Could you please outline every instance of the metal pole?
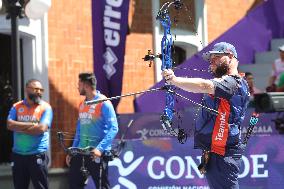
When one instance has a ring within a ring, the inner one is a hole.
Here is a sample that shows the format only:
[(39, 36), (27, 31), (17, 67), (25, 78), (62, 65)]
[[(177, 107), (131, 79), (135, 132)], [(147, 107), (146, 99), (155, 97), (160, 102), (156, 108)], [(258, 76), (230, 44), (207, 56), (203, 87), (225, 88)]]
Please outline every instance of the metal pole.
[(11, 0), (9, 3), (8, 13), (11, 19), (11, 43), (12, 73), (12, 79), (13, 93), (13, 97), (14, 101), (17, 101), (21, 99), (21, 73), (20, 54), (20, 44), (19, 40), (20, 40), (19, 36), (18, 23), (18, 19), (21, 13), (21, 6), (17, 0)]

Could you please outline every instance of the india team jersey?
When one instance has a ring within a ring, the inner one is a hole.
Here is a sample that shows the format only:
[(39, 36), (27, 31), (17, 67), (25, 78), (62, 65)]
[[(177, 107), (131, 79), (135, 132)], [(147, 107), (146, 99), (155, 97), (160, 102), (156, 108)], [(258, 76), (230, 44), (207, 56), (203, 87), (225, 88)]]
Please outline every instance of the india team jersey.
[[(47, 102), (41, 101), (39, 105), (29, 106), (25, 100), (17, 102), (13, 106), (10, 110), (8, 117), (8, 120), (11, 120), (23, 122), (38, 122), (42, 124), (48, 125), (50, 129), (51, 125), (53, 114), (51, 106)], [(13, 146), (13, 152), (24, 155), (27, 155), (39, 153), (47, 151), (49, 143), (49, 132), (47, 131), (42, 134), (36, 135), (31, 135), (19, 132), (13, 132), (13, 137), (14, 141)]]
[[(95, 147), (102, 152), (110, 150), (112, 141), (116, 135), (118, 131), (118, 126), (115, 112), (113, 107), (110, 101), (106, 101), (98, 104), (87, 105), (83, 102), (80, 103), (79, 108), (79, 117), (77, 123), (77, 127), (75, 136), (73, 144), (73, 147), (78, 147), (82, 148), (90, 146)], [(95, 100), (100, 99), (105, 97), (98, 92), (94, 99)]]

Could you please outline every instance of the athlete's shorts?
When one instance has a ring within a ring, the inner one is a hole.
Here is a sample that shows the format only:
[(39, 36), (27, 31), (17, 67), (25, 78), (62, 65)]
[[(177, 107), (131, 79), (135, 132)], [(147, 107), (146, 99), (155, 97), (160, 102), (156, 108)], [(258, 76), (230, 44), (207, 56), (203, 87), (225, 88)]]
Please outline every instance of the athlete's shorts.
[(232, 156), (224, 157), (211, 152), (209, 163), (207, 164), (205, 176), (206, 176), (210, 189), (239, 189), (238, 178), (241, 162), (241, 157), (239, 156), (233, 157), (235, 156)]

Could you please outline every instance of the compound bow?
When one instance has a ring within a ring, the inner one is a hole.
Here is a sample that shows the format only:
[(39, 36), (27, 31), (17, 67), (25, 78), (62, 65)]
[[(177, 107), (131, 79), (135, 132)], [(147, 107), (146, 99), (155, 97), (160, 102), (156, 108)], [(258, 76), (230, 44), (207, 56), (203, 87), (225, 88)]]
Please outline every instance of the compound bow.
[[(161, 69), (162, 71), (166, 69), (172, 69), (177, 67), (173, 67), (172, 50), (173, 42), (172, 35), (170, 30), (171, 26), (171, 20), (169, 14), (169, 8), (174, 5), (174, 9), (178, 10), (182, 9), (183, 3), (179, 0), (175, 0), (171, 2), (166, 2), (161, 8), (158, 13), (156, 19), (159, 20), (164, 30), (164, 34), (161, 43), (161, 47), (162, 55), (153, 55), (150, 50), (144, 58), (145, 61), (150, 61), (149, 67), (152, 61), (156, 58), (160, 58), (162, 62)], [(189, 101), (194, 104), (207, 110), (215, 114), (218, 114), (218, 111), (211, 109), (193, 101), (193, 100), (187, 98), (175, 92), (175, 87), (165, 82), (165, 87), (167, 91), (166, 94), (166, 105), (160, 120), (163, 128), (166, 131), (172, 135), (177, 137), (179, 142), (183, 144), (187, 139), (187, 134), (184, 129), (178, 127), (178, 132), (175, 131), (172, 126), (172, 121), (175, 113), (174, 106), (175, 101), (174, 98), (175, 95)], [(197, 71), (206, 71), (204, 70), (185, 68), (178, 68), (181, 69), (185, 69)]]
[[(80, 155), (91, 156), (93, 155), (92, 151), (96, 148), (92, 146), (88, 146), (84, 148), (74, 147), (67, 147), (64, 142), (66, 140), (75, 140), (72, 135), (72, 139), (67, 139), (64, 137), (66, 134), (66, 132), (57, 131), (57, 137), (59, 141), (61, 146), (66, 154), (73, 156)], [(113, 146), (111, 151), (107, 153), (103, 154), (102, 158), (103, 158), (109, 161), (113, 160), (115, 158), (119, 157), (119, 156), (124, 148), (125, 146), (125, 142), (124, 138), (128, 130), (132, 124), (134, 122), (131, 119), (127, 126), (126, 131), (122, 134), (120, 139), (118, 140), (117, 144)], [(92, 136), (88, 136), (89, 139), (87, 140), (92, 141), (97, 137)]]
[[(205, 109), (211, 113), (218, 114), (218, 111), (215, 110), (202, 105), (175, 92), (175, 87), (165, 82), (164, 86), (159, 88), (155, 88), (147, 90), (108, 98), (104, 99), (88, 101), (86, 104), (96, 104), (108, 100), (112, 100), (133, 95), (151, 92), (155, 92), (161, 90), (166, 90), (166, 105), (160, 118), (161, 124), (164, 130), (173, 136), (177, 137), (178, 141), (182, 144), (186, 142), (187, 138), (187, 134), (184, 129), (183, 129), (178, 126), (178, 131), (174, 130), (172, 126), (175, 113), (174, 107), (175, 103), (174, 95), (175, 95), (189, 101), (194, 104), (200, 107)], [(172, 0), (174, 1), (164, 3), (158, 12), (156, 19), (159, 20), (164, 29), (164, 34), (161, 43), (161, 47), (162, 53), (158, 55), (154, 55), (149, 49), (148, 54), (144, 56), (144, 61), (150, 61), (149, 66), (150, 68), (155, 58), (160, 58), (162, 61), (161, 70), (168, 69), (181, 69), (208, 72), (204, 70), (185, 68), (179, 68), (173, 67), (172, 56), (172, 50), (173, 42), (172, 35), (170, 30), (171, 26), (171, 20), (169, 14), (169, 9), (172, 5), (177, 10), (182, 9), (183, 3), (179, 0)]]
[[(89, 174), (89, 172), (85, 165), (85, 157), (89, 157), (93, 156), (93, 150), (96, 148), (92, 146), (88, 146), (84, 148), (76, 147), (67, 147), (64, 142), (65, 140), (69, 140), (69, 139), (65, 139), (64, 135), (69, 135), (69, 133), (57, 131), (57, 137), (61, 146), (66, 154), (70, 155), (69, 156), (73, 157), (77, 155), (82, 155), (82, 164), (80, 170), (85, 180), (85, 182), (87, 182)], [(107, 152), (108, 153), (103, 153), (102, 157), (95, 157), (94, 161), (98, 163), (102, 160), (100, 159), (107, 161), (111, 161), (115, 159), (113, 158), (118, 158), (125, 147), (126, 145), (124, 138), (128, 130), (134, 121), (132, 120), (131, 119), (127, 126), (126, 130), (118, 141), (116, 145), (112, 147), (111, 151)], [(91, 141), (96, 137), (90, 136), (88, 136), (88, 138), (93, 138), (88, 140)], [(72, 138), (71, 140), (77, 140)]]
[[(170, 29), (171, 27), (171, 20), (169, 14), (169, 9), (173, 4), (175, 9), (181, 9), (182, 4), (180, 0), (176, 0), (172, 2), (167, 2), (163, 5), (159, 11), (157, 16), (156, 19), (159, 20), (164, 29), (164, 34), (161, 43), (161, 52), (162, 50), (161, 58), (162, 62), (161, 69), (162, 71), (166, 69), (172, 69), (173, 66), (172, 61), (172, 51), (173, 41)], [(175, 131), (172, 127), (172, 122), (174, 115), (175, 110), (174, 109), (174, 105), (175, 101), (174, 96), (174, 86), (171, 85), (166, 82), (165, 81), (166, 90), (167, 88), (166, 95), (166, 104), (160, 119), (162, 126), (166, 131), (172, 135), (177, 137), (179, 142), (181, 143), (185, 143), (187, 139), (187, 133), (183, 130), (185, 129), (178, 128), (178, 132)]]

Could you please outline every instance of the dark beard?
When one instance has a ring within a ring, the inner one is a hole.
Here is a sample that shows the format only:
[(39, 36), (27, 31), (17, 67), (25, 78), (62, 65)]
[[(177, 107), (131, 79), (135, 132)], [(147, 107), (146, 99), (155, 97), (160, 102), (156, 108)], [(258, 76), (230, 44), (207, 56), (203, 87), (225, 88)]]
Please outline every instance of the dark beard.
[(216, 72), (212, 72), (213, 76), (217, 78), (220, 78), (228, 73), (229, 67), (229, 65), (225, 63), (220, 63), (222, 64), (218, 65), (215, 71)]
[(29, 99), (35, 103), (35, 104), (39, 104), (41, 100), (41, 96), (36, 94), (31, 94), (33, 93), (29, 94), (28, 95)]
[(83, 88), (79, 93), (81, 94), (79, 95), (85, 96), (86, 94), (86, 92)]

